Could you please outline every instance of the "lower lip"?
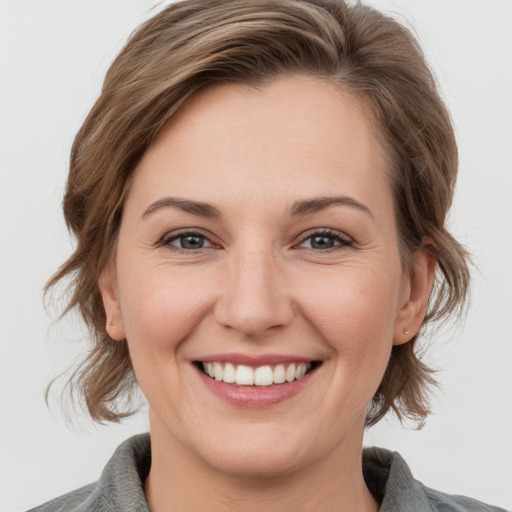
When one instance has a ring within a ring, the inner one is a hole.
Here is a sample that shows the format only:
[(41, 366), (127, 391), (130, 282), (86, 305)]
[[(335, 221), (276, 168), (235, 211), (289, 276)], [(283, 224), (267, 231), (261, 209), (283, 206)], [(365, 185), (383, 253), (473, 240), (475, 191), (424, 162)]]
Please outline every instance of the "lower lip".
[(301, 392), (308, 383), (317, 369), (316, 368), (307, 373), (304, 377), (289, 383), (278, 384), (270, 386), (238, 386), (235, 384), (229, 384), (221, 381), (217, 381), (206, 375), (198, 368), (197, 370), (204, 383), (216, 396), (233, 405), (246, 408), (260, 408), (269, 407), (291, 398)]

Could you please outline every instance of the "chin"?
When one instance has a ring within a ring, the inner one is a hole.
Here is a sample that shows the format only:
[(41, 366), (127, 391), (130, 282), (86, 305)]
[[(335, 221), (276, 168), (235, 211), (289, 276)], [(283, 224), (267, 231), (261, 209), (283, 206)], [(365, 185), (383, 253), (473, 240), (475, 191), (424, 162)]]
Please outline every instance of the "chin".
[[(312, 462), (308, 458), (306, 448), (308, 444), (303, 441), (303, 437), (296, 429), (291, 435), (289, 428), (279, 425), (262, 424), (243, 428), (231, 428), (222, 435), (211, 438), (212, 430), (203, 439), (204, 443), (200, 447), (196, 444), (194, 452), (209, 466), (222, 473), (245, 478), (269, 478), (287, 475)], [(307, 436), (310, 440), (313, 436)]]
[(277, 450), (275, 446), (271, 449), (263, 450), (246, 447), (237, 448), (231, 445), (228, 451), (224, 451), (220, 457), (211, 457), (210, 453), (206, 462), (213, 468), (219, 472), (233, 476), (252, 479), (263, 479), (280, 477), (288, 475), (296, 471), (307, 464), (299, 450), (293, 447), (281, 447)]

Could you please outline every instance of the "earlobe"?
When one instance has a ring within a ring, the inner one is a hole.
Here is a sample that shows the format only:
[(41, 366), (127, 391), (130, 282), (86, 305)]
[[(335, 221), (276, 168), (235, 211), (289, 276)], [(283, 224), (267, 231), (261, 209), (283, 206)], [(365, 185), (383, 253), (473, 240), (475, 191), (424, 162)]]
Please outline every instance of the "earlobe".
[(414, 259), (413, 268), (411, 274), (405, 277), (403, 304), (397, 316), (393, 341), (394, 346), (406, 343), (412, 339), (421, 328), (426, 312), (429, 297), (435, 275), (436, 265), (436, 261), (433, 250), (433, 244), (431, 240), (425, 238), (418, 249), (414, 252)]
[(104, 306), (106, 317), (106, 330), (109, 336), (115, 340), (120, 341), (126, 338), (117, 289), (116, 284), (115, 269), (109, 267), (102, 272), (98, 283)]

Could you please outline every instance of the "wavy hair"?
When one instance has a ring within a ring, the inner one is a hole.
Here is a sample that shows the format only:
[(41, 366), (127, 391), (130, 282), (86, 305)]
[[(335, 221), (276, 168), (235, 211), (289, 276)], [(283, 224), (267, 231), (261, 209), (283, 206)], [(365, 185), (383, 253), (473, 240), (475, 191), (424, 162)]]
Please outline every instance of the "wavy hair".
[[(76, 250), (48, 282), (47, 290), (65, 278), (70, 280), (65, 313), (78, 308), (90, 331), (91, 347), (81, 366), (69, 377), (69, 389), (78, 395), (95, 421), (117, 421), (131, 412), (118, 407), (121, 399), (130, 396), (136, 383), (126, 341), (113, 341), (105, 330), (106, 317), (98, 284), (99, 276), (113, 258), (125, 200), (135, 167), (158, 133), (188, 99), (211, 84), (232, 82), (259, 86), (285, 74), (306, 74), (328, 80), (362, 101), (374, 116), (378, 133), (389, 158), (402, 261), (407, 269), (422, 237), (430, 237), (438, 269), (424, 325), (460, 312), (469, 288), (468, 254), (446, 229), (445, 219), (452, 200), (457, 172), (457, 149), (450, 118), (420, 47), (411, 32), (395, 20), (359, 2), (352, 5), (342, 0), (185, 0), (170, 5), (141, 26), (128, 41), (107, 72), (100, 95), (74, 140), (63, 207), (67, 225), (76, 237)], [(429, 413), (428, 388), (434, 383), (433, 372), (417, 355), (418, 334), (410, 342), (393, 347), (385, 375), (367, 411), (366, 425), (376, 424), (391, 408), (400, 418), (409, 417), (421, 421)]]

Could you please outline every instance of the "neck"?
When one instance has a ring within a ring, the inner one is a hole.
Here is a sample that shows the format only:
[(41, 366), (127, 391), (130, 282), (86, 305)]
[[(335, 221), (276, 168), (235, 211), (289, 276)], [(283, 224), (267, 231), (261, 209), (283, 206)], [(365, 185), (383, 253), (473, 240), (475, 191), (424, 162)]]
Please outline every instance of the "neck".
[(204, 510), (213, 512), (231, 510), (278, 512), (292, 510), (303, 512), (314, 510), (377, 512), (378, 504), (365, 485), (362, 470), (362, 435), (358, 445), (340, 446), (335, 448), (328, 457), (303, 468), (283, 475), (265, 476), (239, 476), (218, 471), (205, 463), (177, 441), (158, 429), (152, 429), (152, 466), (144, 488), (150, 512)]

